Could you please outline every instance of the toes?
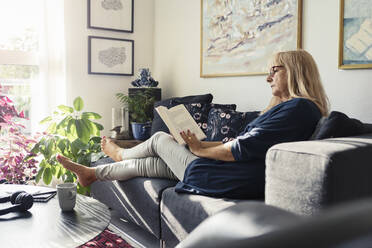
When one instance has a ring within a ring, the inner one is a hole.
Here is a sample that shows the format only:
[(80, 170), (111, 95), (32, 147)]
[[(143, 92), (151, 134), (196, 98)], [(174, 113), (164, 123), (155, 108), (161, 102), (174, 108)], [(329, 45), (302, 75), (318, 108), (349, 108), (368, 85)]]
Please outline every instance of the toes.
[(57, 153), (56, 158), (58, 161), (59, 162), (63, 162), (65, 159), (65, 157), (60, 154), (58, 154)]

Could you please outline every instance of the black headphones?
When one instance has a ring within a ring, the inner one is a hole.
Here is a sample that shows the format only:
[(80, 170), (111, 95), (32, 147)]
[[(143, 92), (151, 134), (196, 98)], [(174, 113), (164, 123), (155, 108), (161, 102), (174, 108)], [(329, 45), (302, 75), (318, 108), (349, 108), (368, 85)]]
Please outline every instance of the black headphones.
[(0, 198), (0, 203), (11, 202), (14, 206), (8, 208), (2, 209), (0, 209), (0, 215), (4, 215), (11, 212), (22, 212), (26, 211), (32, 207), (34, 200), (33, 195), (29, 194), (24, 191), (18, 191), (13, 193), (12, 194), (12, 195), (6, 197)]

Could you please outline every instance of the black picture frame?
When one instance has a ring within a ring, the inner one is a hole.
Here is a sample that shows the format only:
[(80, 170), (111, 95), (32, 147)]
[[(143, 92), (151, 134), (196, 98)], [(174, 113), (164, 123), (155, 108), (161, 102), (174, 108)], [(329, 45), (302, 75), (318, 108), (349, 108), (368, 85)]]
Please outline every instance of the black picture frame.
[[(134, 23), (133, 19), (134, 15), (134, 0), (117, 0), (117, 2), (107, 2), (105, 6), (105, 1), (99, 0), (87, 0), (87, 27), (89, 28), (120, 32), (133, 33)], [(130, 6), (123, 5), (121, 1), (128, 4)]]
[(123, 76), (134, 76), (134, 40), (114, 38), (97, 36), (88, 36), (88, 74), (110, 75)]

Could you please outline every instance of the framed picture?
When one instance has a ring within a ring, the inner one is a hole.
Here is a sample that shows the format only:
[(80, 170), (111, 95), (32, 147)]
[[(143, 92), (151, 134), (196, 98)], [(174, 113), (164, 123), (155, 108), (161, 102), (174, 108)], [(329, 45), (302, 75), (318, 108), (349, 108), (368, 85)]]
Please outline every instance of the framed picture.
[(91, 74), (114, 75), (132, 76), (134, 71), (133, 67), (134, 51), (134, 41), (125, 39), (112, 38), (93, 36), (88, 36), (88, 73)]
[(340, 20), (339, 53), (338, 65), (340, 69), (351, 69), (372, 68), (372, 0), (340, 0)]
[(268, 61), (275, 52), (293, 50), (301, 47), (302, 27), (302, 0), (258, 1), (243, 0), (237, 1), (201, 0), (201, 58), (200, 77), (207, 77), (237, 76), (254, 75), (260, 75), (267, 74), (268, 70)]
[(134, 0), (87, 0), (88, 8), (88, 28), (100, 29), (114, 31), (122, 32), (126, 32), (133, 33), (133, 8)]

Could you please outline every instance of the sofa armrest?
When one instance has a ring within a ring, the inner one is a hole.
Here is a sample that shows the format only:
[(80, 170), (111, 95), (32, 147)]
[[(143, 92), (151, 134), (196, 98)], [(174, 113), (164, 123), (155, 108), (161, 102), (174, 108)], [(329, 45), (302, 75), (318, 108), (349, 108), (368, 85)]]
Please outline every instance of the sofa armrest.
[(372, 196), (372, 133), (364, 135), (349, 137), (327, 139), (323, 140), (283, 143), (271, 147), (268, 152), (266, 158), (266, 176), (265, 203), (272, 205), (303, 215), (311, 215), (319, 210), (334, 204), (359, 198)]
[[(284, 210), (271, 206), (266, 205), (262, 202), (254, 201), (247, 201), (243, 202), (240, 202), (235, 205), (222, 210), (214, 215), (209, 217), (205, 220), (192, 231), (176, 248), (197, 247), (209, 248), (222, 247), (236, 247), (235, 245), (240, 243), (248, 239), (258, 237), (279, 229), (285, 226), (303, 219), (299, 216)], [(243, 247), (251, 247), (249, 246), (240, 246)]]
[(372, 199), (361, 200), (337, 206), (326, 211), (322, 211), (319, 215), (307, 218), (296, 218), (293, 216), (288, 216), (288, 212), (278, 209), (270, 209), (268, 205), (259, 206), (261, 209), (253, 208), (254, 202), (244, 204), (242, 208), (237, 205), (222, 211), (210, 217), (204, 221), (185, 238), (176, 248), (223, 248), (227, 247), (242, 248), (273, 248), (282, 247), (321, 248), (364, 248), (371, 247), (372, 237), (371, 233), (372, 225), (371, 211), (372, 211)]

